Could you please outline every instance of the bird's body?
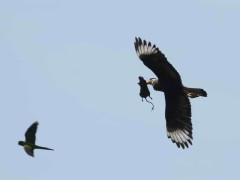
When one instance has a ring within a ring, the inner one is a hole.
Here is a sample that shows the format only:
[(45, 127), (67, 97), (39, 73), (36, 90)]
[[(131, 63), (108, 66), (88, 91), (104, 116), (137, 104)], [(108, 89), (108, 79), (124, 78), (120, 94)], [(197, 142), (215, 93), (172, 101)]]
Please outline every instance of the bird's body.
[(28, 144), (24, 145), (23, 144), (23, 148), (26, 150), (30, 150), (34, 147), (31, 145), (26, 145)]
[(165, 96), (166, 107), (165, 112), (167, 131), (167, 135), (179, 148), (180, 146), (183, 148), (188, 147), (188, 144), (192, 144), (191, 139), (193, 139), (192, 134), (191, 109), (189, 98), (194, 98), (200, 96), (207, 96), (207, 93), (203, 89), (195, 88), (190, 88), (183, 86), (181, 78), (179, 74), (171, 64), (167, 60), (164, 54), (154, 45), (149, 42), (143, 41), (139, 38), (136, 38), (135, 45), (136, 52), (140, 59), (144, 64), (146, 66), (154, 72), (158, 79), (154, 78), (149, 79), (146, 83), (151, 84), (156, 91), (162, 91)]
[[(207, 97), (207, 93), (203, 89), (197, 88), (191, 88), (184, 86), (182, 86), (183, 89), (182, 90), (186, 93), (188, 97), (193, 98), (200, 97), (198, 96)], [(161, 84), (158, 79), (154, 78), (152, 78), (147, 81), (146, 80), (146, 84), (148, 84), (152, 85), (154, 90), (159, 91), (165, 92), (163, 91), (167, 89), (164, 89), (164, 85)]]
[(37, 130), (38, 122), (36, 122), (32, 124), (28, 129), (25, 134), (25, 136), (26, 140), (24, 141), (19, 141), (18, 144), (23, 147), (26, 153), (31, 156), (34, 157), (34, 149), (39, 149), (50, 150), (54, 150), (46, 147), (39, 146), (35, 144), (36, 139), (35, 135)]

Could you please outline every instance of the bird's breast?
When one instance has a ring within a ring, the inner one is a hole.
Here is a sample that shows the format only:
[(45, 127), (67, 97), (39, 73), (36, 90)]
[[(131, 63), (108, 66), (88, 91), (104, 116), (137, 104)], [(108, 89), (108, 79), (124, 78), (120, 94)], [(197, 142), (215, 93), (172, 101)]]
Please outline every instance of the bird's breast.
[(28, 145), (24, 145), (24, 149), (29, 150), (33, 149), (32, 148), (32, 146)]

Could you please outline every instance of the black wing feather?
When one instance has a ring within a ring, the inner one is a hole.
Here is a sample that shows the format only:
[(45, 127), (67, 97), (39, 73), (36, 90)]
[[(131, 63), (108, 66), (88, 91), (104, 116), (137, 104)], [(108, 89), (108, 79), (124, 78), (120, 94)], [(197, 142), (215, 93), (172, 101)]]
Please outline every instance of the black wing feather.
[(179, 74), (173, 66), (168, 62), (166, 57), (165, 56), (154, 44), (152, 47), (150, 42), (149, 42), (147, 47), (147, 43), (144, 39), (143, 44), (141, 38), (134, 38), (136, 39), (135, 44), (135, 48), (137, 53), (139, 57), (146, 66), (153, 71), (160, 81), (160, 82), (165, 84), (166, 88), (169, 86), (182, 86), (181, 78)]
[(36, 134), (38, 124), (40, 124), (38, 122), (34, 122), (27, 130), (25, 134), (26, 142), (28, 143), (35, 144), (36, 138), (35, 134)]
[(191, 117), (191, 107), (189, 99), (185, 93), (181, 90), (177, 90), (176, 92), (164, 92), (165, 96), (166, 106), (165, 114), (167, 123), (167, 132), (168, 138), (171, 138), (173, 142), (177, 144), (178, 147), (182, 147), (183, 148), (188, 147), (187, 141), (190, 144), (192, 144), (191, 139), (193, 139), (192, 134), (192, 130), (193, 130), (192, 126)]

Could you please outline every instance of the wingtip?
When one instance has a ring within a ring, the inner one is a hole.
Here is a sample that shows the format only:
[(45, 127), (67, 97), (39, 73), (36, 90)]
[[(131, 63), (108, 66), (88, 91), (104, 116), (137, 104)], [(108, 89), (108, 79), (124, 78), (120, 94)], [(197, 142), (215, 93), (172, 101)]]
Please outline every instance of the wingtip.
[(36, 157), (32, 154), (33, 155), (28, 154), (30, 156), (33, 158)]
[(36, 124), (37, 127), (39, 124), (39, 122), (37, 121), (33, 124)]
[(36, 121), (31, 125), (39, 125), (39, 123), (40, 122)]
[(137, 54), (140, 58), (141, 55), (147, 55), (156, 54), (160, 51), (159, 50), (156, 46), (157, 45), (154, 45), (152, 46), (151, 42), (149, 42), (145, 40), (143, 40), (139, 37), (135, 37), (135, 41), (134, 43), (135, 49), (137, 53)]
[(189, 132), (189, 134), (187, 134), (183, 131), (178, 129), (176, 130), (172, 130), (172, 129), (169, 131), (167, 131), (167, 137), (171, 139), (172, 142), (176, 144), (179, 149), (181, 147), (182, 149), (189, 148), (189, 144), (192, 145), (192, 140), (191, 142), (192, 136)]

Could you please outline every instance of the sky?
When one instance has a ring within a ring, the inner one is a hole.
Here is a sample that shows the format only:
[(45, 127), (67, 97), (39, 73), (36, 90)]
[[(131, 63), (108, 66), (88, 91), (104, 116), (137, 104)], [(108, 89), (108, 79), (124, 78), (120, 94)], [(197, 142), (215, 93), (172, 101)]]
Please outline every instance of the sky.
[[(0, 179), (9, 180), (53, 180), (79, 179), (90, 180), (160, 180), (213, 180), (240, 179), (240, 139), (239, 128), (240, 86), (239, 82), (240, 12), (240, 0), (199, 0), (167, 1), (159, 0), (117, 1), (103, 0), (99, 1), (59, 0), (9, 0), (0, 2), (0, 107), (1, 111), (0, 144)], [(140, 37), (157, 45), (180, 74), (184, 85), (189, 87), (204, 88), (208, 93), (208, 97), (192, 99), (193, 145), (188, 149), (179, 149), (166, 137), (165, 102), (163, 93), (155, 91), (149, 86), (156, 110), (151, 111), (151, 105), (142, 101), (139, 95), (138, 76), (142, 76), (146, 79), (156, 77), (137, 57), (133, 44), (135, 37)], [(54, 149), (55, 151), (36, 150), (34, 158), (28, 156), (17, 142), (24, 139), (24, 133), (35, 120), (39, 122), (36, 144)]]

